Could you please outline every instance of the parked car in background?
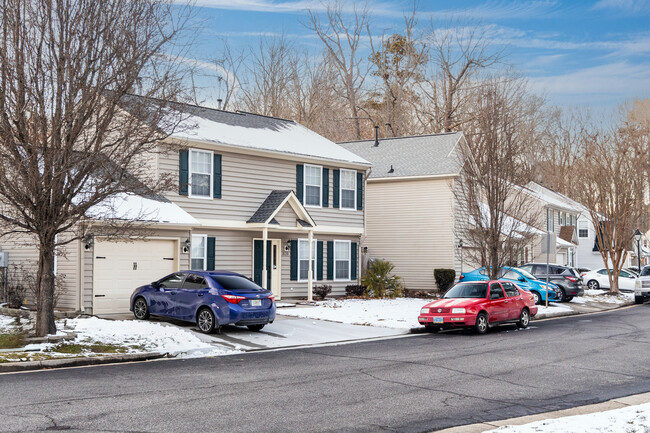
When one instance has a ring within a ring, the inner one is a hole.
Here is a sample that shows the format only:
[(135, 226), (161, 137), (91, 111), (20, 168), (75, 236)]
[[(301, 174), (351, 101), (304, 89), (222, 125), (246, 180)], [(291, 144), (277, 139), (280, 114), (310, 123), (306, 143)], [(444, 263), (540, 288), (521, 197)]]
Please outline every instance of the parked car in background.
[(442, 329), (457, 328), (474, 328), (477, 333), (484, 334), (490, 326), (506, 323), (516, 323), (519, 328), (527, 328), (531, 318), (536, 315), (538, 309), (531, 293), (517, 287), (515, 283), (503, 280), (493, 281), (467, 282), (458, 283), (447, 292), (442, 299), (427, 304), (421, 309), (418, 320), (429, 332), (437, 332)]
[[(610, 283), (606, 268), (600, 268), (582, 274), (583, 281), (584, 281), (587, 288), (593, 290), (610, 290)], [(619, 286), (619, 290), (631, 292), (635, 290), (635, 282), (637, 277), (633, 274), (621, 269), (618, 281)]]
[(650, 298), (650, 265), (642, 267), (639, 278), (635, 279), (635, 288), (634, 292), (636, 304), (641, 304)]
[[(580, 296), (584, 295), (583, 281), (579, 272), (573, 267), (552, 264), (548, 264), (548, 280), (559, 287), (558, 297), (558, 301), (570, 301), (576, 296)], [(547, 275), (547, 263), (529, 263), (518, 267), (534, 275), (538, 280), (546, 281)]]
[(246, 277), (237, 273), (220, 271), (181, 271), (169, 275), (159, 280), (135, 289), (131, 297), (130, 308), (137, 319), (145, 320), (151, 315), (172, 318), (195, 323), (202, 332), (210, 333), (221, 326), (229, 324), (246, 326), (253, 331), (259, 331), (267, 324), (275, 321), (276, 307), (272, 293), (264, 289)]
[[(504, 267), (501, 272), (500, 279), (504, 279), (513, 281), (522, 289), (530, 291), (534, 297), (536, 305), (546, 302), (547, 287), (545, 282), (539, 280), (533, 275), (522, 269), (511, 267)], [(483, 267), (470, 272), (461, 274), (459, 281), (485, 281), (489, 280), (486, 268)], [(558, 286), (553, 283), (549, 282), (548, 287), (548, 298), (549, 302), (557, 302), (559, 298), (558, 290)]]

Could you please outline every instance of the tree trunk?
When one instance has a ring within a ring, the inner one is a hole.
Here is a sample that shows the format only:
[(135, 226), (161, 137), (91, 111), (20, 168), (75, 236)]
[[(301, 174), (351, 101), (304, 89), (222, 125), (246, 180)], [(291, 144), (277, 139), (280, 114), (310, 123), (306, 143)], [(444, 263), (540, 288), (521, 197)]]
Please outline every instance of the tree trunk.
[(47, 236), (40, 241), (40, 245), (37, 278), (37, 306), (36, 325), (35, 330), (36, 336), (42, 337), (47, 335), (56, 333), (56, 327), (54, 317), (54, 268), (55, 246), (54, 236)]

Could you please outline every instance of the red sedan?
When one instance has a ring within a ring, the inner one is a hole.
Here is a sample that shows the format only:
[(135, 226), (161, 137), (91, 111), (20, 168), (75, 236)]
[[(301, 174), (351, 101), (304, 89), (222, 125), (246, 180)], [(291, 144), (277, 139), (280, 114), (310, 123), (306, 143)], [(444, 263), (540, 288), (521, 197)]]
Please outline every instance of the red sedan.
[(516, 323), (518, 327), (525, 328), (529, 325), (530, 319), (537, 314), (538, 309), (531, 293), (518, 287), (513, 282), (501, 280), (491, 281), (458, 283), (447, 292), (442, 299), (435, 301), (424, 306), (421, 310), (418, 320), (429, 332), (437, 332), (441, 329), (461, 327), (472, 327), (480, 334), (484, 334), (490, 326), (503, 323)]

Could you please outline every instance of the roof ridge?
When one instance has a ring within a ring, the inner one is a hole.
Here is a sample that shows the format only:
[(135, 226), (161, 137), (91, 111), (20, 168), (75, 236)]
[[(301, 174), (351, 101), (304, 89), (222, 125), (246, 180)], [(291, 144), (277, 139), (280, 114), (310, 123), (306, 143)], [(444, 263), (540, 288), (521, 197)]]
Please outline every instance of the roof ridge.
[(294, 120), (277, 117), (255, 113), (243, 111), (244, 110), (237, 110), (235, 113), (242, 115), (250, 115), (272, 119), (285, 121), (293, 123), (298, 123)]
[[(453, 132), (435, 133), (428, 134), (412, 135), (396, 137), (391, 137), (379, 138), (379, 142), (387, 140), (391, 140), (413, 138), (428, 137), (448, 135), (458, 134), (462, 134), (462, 131), (457, 131)], [(373, 138), (369, 139), (357, 140), (342, 141), (336, 142), (337, 144), (348, 143), (355, 143), (371, 141), (373, 142), (376, 140)]]

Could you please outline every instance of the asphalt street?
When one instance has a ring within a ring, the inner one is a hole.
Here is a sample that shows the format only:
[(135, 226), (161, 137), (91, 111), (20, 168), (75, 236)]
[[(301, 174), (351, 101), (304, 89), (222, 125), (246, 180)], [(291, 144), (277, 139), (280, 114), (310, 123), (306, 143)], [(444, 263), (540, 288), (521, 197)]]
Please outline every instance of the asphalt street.
[(530, 329), (519, 331), (509, 325), (480, 336), (467, 332), (449, 332), (335, 346), (252, 353), (215, 358), (159, 361), (0, 375), (0, 432), (14, 432), (66, 430), (77, 432), (317, 432), (424, 432), (453, 426), (533, 414), (589, 404), (650, 390), (650, 304), (605, 313), (533, 322)]

